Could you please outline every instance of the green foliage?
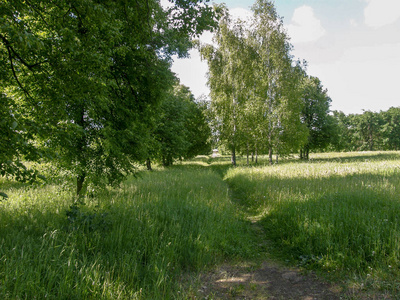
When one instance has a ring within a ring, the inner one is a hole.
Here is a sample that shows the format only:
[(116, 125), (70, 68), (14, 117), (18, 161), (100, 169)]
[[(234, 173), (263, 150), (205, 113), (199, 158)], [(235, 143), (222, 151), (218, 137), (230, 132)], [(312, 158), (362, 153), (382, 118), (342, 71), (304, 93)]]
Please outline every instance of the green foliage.
[(385, 112), (381, 112), (383, 119), (383, 124), (381, 128), (382, 134), (384, 138), (383, 144), (387, 150), (400, 150), (400, 107), (394, 108), (396, 107), (391, 107)]
[(335, 128), (337, 138), (333, 141), (331, 147), (337, 151), (382, 150), (395, 150), (399, 149), (399, 132), (400, 108), (391, 107), (386, 111), (374, 112), (366, 111), (361, 114), (352, 114), (346, 115), (342, 112), (334, 111), (333, 114), (334, 130)]
[[(1, 1), (0, 11), (1, 25), (0, 32), (1, 94), (8, 102), (9, 110), (1, 108), (0, 113), (7, 112), (6, 124), (0, 125), (7, 128), (7, 138), (12, 139), (11, 150), (18, 153), (14, 156), (8, 155), (8, 159), (14, 161), (21, 150), (20, 143), (36, 146), (61, 168), (66, 169), (77, 178), (77, 193), (81, 193), (85, 180), (114, 184), (119, 182), (127, 175), (134, 171), (134, 162), (144, 161), (148, 155), (146, 144), (149, 140), (151, 118), (157, 105), (174, 82), (174, 77), (170, 71), (171, 55), (176, 54), (184, 57), (191, 46), (191, 39), (214, 25), (212, 9), (200, 1), (178, 2), (168, 10), (164, 10), (156, 0), (131, 2), (121, 1), (100, 2), (81, 0), (72, 2), (35, 1)], [(20, 124), (21, 115), (31, 126), (18, 131), (13, 126)]]
[(283, 28), (282, 20), (278, 17), (272, 2), (262, 0), (257, 2), (253, 7), (253, 18), (248, 22), (232, 20), (225, 6), (218, 7), (220, 15), (220, 23), (214, 39), (218, 47), (210, 45), (200, 45), (200, 51), (203, 58), (207, 60), (209, 68), (209, 78), (208, 83), (210, 87), (212, 100), (210, 109), (215, 116), (214, 131), (218, 133), (219, 139), (232, 153), (232, 163), (235, 164), (236, 151), (243, 149), (270, 153), (270, 159), (272, 163), (272, 152), (287, 154), (296, 149), (304, 142), (307, 134), (305, 127), (300, 121), (300, 114), (302, 106), (300, 91), (301, 67), (299, 63), (294, 63), (290, 54), (291, 46)]
[(219, 11), (220, 19), (219, 27), (214, 37), (214, 41), (218, 44), (218, 48), (211, 45), (200, 45), (200, 52), (203, 58), (207, 60), (209, 68), (209, 75), (208, 82), (211, 92), (211, 109), (216, 120), (214, 131), (218, 131), (219, 140), (224, 142), (232, 152), (232, 163), (235, 164), (235, 152), (238, 145), (238, 140), (237, 136), (241, 132), (238, 118), (242, 115), (241, 104), (243, 101), (243, 87), (243, 82), (245, 71), (244, 67), (246, 62), (244, 57), (245, 51), (245, 46), (243, 38), (244, 30), (242, 24), (239, 22), (235, 24), (231, 19), (228, 11), (225, 6), (218, 6), (214, 8)]
[(176, 85), (173, 90), (166, 97), (161, 103), (155, 125), (154, 136), (156, 143), (154, 147), (156, 153), (158, 147), (158, 154), (154, 154), (155, 158), (161, 160), (164, 166), (168, 166), (172, 165), (174, 160), (185, 158), (192, 158), (197, 155), (210, 152), (210, 146), (209, 141), (211, 133), (210, 128), (206, 121), (200, 106), (195, 102), (194, 97), (188, 88), (182, 85)]
[(308, 132), (308, 140), (302, 148), (301, 158), (309, 159), (309, 151), (321, 150), (325, 149), (335, 138), (334, 134), (335, 132), (333, 119), (329, 116), (331, 100), (327, 94), (327, 89), (324, 90), (319, 79), (315, 77), (308, 77), (308, 76), (303, 79), (303, 93), (302, 97), (304, 106), (302, 110), (301, 119), (307, 128)]

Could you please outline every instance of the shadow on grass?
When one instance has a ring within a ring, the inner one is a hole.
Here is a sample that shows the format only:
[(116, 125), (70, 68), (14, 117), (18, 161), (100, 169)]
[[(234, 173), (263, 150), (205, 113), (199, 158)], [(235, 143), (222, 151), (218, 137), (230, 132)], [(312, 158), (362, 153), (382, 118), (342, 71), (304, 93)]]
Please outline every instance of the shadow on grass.
[(345, 153), (348, 155), (342, 155), (339, 153), (334, 153), (329, 157), (322, 157), (310, 158), (310, 162), (314, 163), (333, 162), (345, 163), (358, 162), (387, 161), (391, 161), (400, 160), (400, 152), (366, 152), (361, 154), (361, 155), (357, 152), (351, 153)]
[(201, 170), (208, 169), (213, 171), (223, 178), (227, 172), (232, 166), (230, 161), (230, 157), (221, 157), (204, 159), (206, 158), (201, 157), (190, 160), (185, 161), (181, 163), (178, 163), (167, 168), (177, 169)]

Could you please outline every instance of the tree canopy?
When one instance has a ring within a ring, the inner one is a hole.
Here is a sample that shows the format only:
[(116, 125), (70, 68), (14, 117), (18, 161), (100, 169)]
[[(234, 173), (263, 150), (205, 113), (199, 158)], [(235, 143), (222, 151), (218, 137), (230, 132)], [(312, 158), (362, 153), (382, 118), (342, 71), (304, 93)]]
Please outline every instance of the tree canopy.
[(270, 156), (270, 160), (272, 164), (272, 152), (288, 153), (299, 147), (304, 142), (307, 133), (304, 126), (300, 121), (300, 113), (302, 108), (300, 86), (302, 73), (300, 64), (294, 61), (290, 54), (291, 46), (282, 25), (282, 21), (278, 16), (271, 1), (259, 0), (253, 6), (253, 17), (247, 22), (241, 20), (237, 21), (233, 20), (224, 6), (218, 7), (221, 17), (214, 41), (216, 45), (200, 45), (200, 51), (204, 59), (208, 61), (209, 71), (209, 83), (212, 101), (211, 107), (217, 119), (218, 130), (221, 140), (226, 142), (232, 153), (232, 162), (235, 166), (235, 154), (237, 149), (251, 147), (253, 151), (262, 150), (267, 150)]
[(302, 93), (303, 107), (301, 117), (302, 122), (307, 127), (308, 133), (308, 140), (301, 149), (300, 158), (309, 159), (309, 151), (325, 149), (329, 144), (333, 138), (334, 131), (332, 117), (329, 115), (331, 99), (327, 94), (327, 90), (323, 88), (321, 81), (318, 78), (310, 76), (305, 76), (303, 80)]
[(105, 180), (109, 183), (115, 183), (134, 170), (134, 162), (140, 162), (147, 158), (147, 145), (150, 119), (167, 90), (174, 84), (175, 79), (170, 69), (172, 55), (185, 56), (191, 45), (191, 40), (203, 31), (212, 29), (215, 22), (212, 9), (200, 1), (173, 1), (173, 6), (165, 10), (156, 0), (122, 1), (118, 0), (102, 2), (92, 0), (54, 1), (2, 1), (0, 5), (0, 43), (1, 83), (0, 90), (2, 101), (0, 112), (4, 117), (2, 124), (8, 134), (1, 137), (3, 146), (7, 141), (10, 151), (2, 152), (0, 171), (5, 174), (16, 175), (16, 168), (10, 168), (9, 160), (15, 162), (20, 154), (30, 153), (51, 158), (52, 162), (65, 169), (77, 178), (77, 194), (81, 192), (85, 179)]

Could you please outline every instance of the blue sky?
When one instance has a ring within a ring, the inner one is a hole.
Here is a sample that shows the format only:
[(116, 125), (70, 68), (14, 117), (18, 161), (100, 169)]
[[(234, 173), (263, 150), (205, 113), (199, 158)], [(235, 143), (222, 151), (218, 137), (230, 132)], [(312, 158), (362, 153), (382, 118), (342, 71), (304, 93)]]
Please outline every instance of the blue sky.
[[(392, 106), (400, 106), (400, 0), (276, 0), (275, 4), (278, 14), (282, 17), (294, 48), (292, 53), (296, 58), (305, 59), (308, 63), (307, 73), (319, 77), (332, 100), (331, 110), (340, 110), (346, 113), (360, 113), (364, 110), (378, 111), (387, 109)], [(190, 59), (175, 60), (172, 70), (177, 74), (183, 84), (189, 86), (196, 97), (209, 92), (206, 83), (207, 64), (201, 61), (197, 50), (192, 50)], [(241, 1), (237, 0), (217, 1), (217, 3), (225, 2), (233, 15), (241, 17), (251, 13), (250, 8), (255, 1)], [(202, 36), (201, 40), (208, 43), (211, 39), (211, 35), (207, 33)]]

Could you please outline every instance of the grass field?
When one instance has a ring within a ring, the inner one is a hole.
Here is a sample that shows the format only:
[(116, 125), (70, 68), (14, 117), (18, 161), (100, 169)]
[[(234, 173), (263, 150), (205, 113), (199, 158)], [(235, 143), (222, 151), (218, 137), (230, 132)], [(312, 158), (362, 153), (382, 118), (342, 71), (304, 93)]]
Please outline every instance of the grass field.
[(73, 205), (73, 189), (64, 184), (29, 187), (21, 184), (2, 183), (10, 198), (0, 204), (0, 299), (174, 299), (186, 297), (180, 294), (180, 280), (183, 274), (192, 271), (198, 271), (217, 263), (226, 258), (250, 255), (250, 235), (248, 225), (230, 200), (226, 183), (212, 170), (200, 168), (175, 168), (140, 174), (139, 179), (131, 178), (118, 189), (103, 192), (94, 198), (86, 200), (86, 205)]
[(272, 240), (275, 246), (274, 253), (282, 258), (305, 267), (327, 273), (336, 274), (336, 278), (347, 278), (357, 285), (390, 291), (394, 294), (400, 294), (400, 154), (395, 152), (379, 153), (337, 153), (314, 155), (311, 162), (288, 161), (271, 167), (241, 167), (229, 170), (225, 179), (233, 189), (242, 206), (263, 225), (268, 240)]
[(363, 153), (334, 153), (314, 155), (309, 163), (287, 158), (275, 166), (262, 165), (245, 166), (245, 160), (240, 161), (243, 165), (233, 169), (229, 167), (229, 158), (211, 159), (205, 156), (168, 169), (139, 173), (139, 178), (130, 178), (118, 188), (98, 191), (93, 189), (84, 204), (74, 203), (72, 182), (66, 178), (31, 186), (0, 179), (0, 188), (9, 195), (9, 199), (0, 202), (0, 299), (185, 299), (190, 297), (190, 289), (185, 282), (186, 274), (195, 274), (223, 261), (251, 259), (257, 256), (260, 236), (256, 236), (249, 220), (257, 220), (264, 230), (263, 238), (271, 242), (271, 252), (277, 258), (302, 267), (315, 270), (335, 280), (342, 280), (365, 289), (387, 290), (394, 295), (400, 292), (400, 152), (368, 152)]

